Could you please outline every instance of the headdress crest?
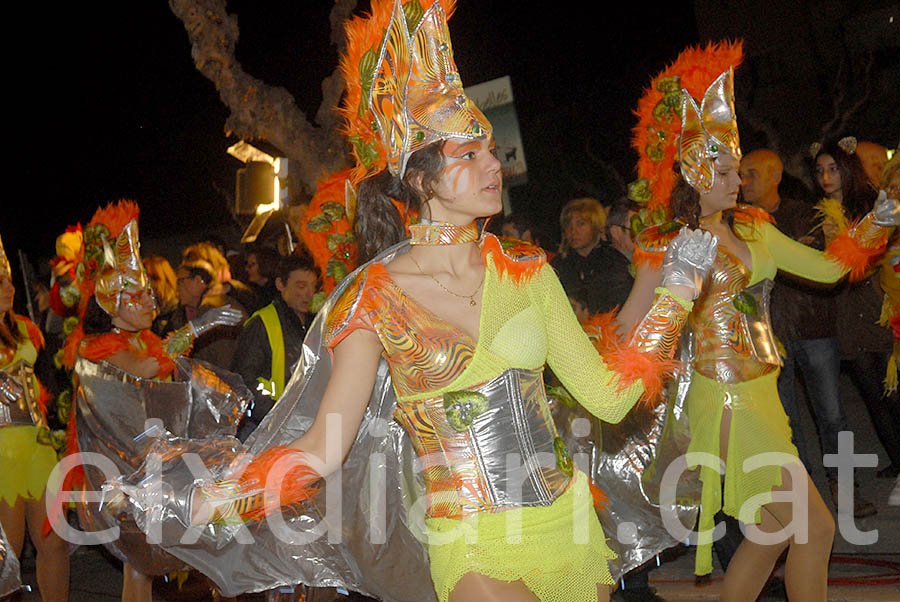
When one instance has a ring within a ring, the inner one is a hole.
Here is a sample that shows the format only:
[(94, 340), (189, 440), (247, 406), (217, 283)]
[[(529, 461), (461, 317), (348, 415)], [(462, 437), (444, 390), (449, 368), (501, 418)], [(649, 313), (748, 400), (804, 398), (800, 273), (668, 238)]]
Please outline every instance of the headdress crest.
[[(674, 62), (654, 77), (639, 101), (637, 109), (638, 123), (633, 129), (632, 145), (639, 154), (637, 169), (639, 179), (629, 185), (629, 198), (647, 206), (650, 212), (667, 207), (677, 176), (673, 169), (675, 160), (688, 160), (687, 172), (692, 169), (702, 172), (704, 167), (698, 162), (709, 162), (711, 153), (740, 153), (733, 104), (733, 69), (739, 65), (743, 57), (742, 42), (709, 43), (705, 48), (690, 47), (683, 51)], [(682, 130), (682, 109), (688, 107), (687, 137)], [(697, 108), (695, 98), (702, 98), (701, 107)], [(710, 148), (713, 143), (718, 148), (714, 151)]]
[(4, 249), (2, 241), (2, 238), (0, 238), (0, 279), (11, 278), (12, 274), (11, 266)]
[(347, 21), (346, 27), (348, 43), (347, 54), (342, 58), (341, 67), (348, 91), (341, 112), (346, 122), (346, 132), (356, 160), (351, 179), (356, 184), (369, 173), (387, 167), (393, 175), (403, 175), (408, 157), (417, 150), (433, 142), (450, 137), (481, 139), (490, 135), (491, 125), (465, 93), (454, 61), (447, 20), (455, 5), (454, 0), (372, 0), (372, 14)]

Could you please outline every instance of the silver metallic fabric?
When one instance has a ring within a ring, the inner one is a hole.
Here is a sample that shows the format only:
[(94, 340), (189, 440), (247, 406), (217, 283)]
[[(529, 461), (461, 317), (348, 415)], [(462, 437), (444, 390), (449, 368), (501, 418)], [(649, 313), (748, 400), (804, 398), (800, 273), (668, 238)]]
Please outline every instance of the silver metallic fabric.
[[(388, 601), (435, 601), (426, 552), (423, 546), (424, 512), (408, 512), (424, 495), (424, 483), (408, 436), (393, 418), (396, 400), (386, 361), (380, 363), (373, 391), (354, 443), (340, 470), (327, 477), (323, 490), (298, 512), (284, 514), (284, 529), (296, 539), (325, 529), (326, 533), (310, 541), (296, 542), (273, 530), (272, 521), (264, 521), (237, 528), (206, 526), (203, 530), (186, 528), (189, 495), (195, 479), (183, 461), (179, 466), (178, 457), (196, 450), (214, 478), (226, 473), (232, 462), (239, 462), (244, 452), (255, 455), (272, 446), (287, 444), (303, 434), (312, 424), (331, 373), (332, 359), (322, 343), (326, 316), (354, 276), (355, 272), (336, 287), (307, 331), (301, 358), (281, 397), (242, 449), (237, 439), (191, 441), (175, 438), (155, 441), (154, 449), (167, 459), (162, 466), (166, 494), (159, 498), (142, 494), (140, 486), (154, 471), (143, 469), (111, 488), (127, 492), (132, 512), (148, 531), (155, 529), (162, 534), (161, 547), (179, 559), (210, 577), (225, 597), (300, 583), (316, 587), (342, 587)], [(386, 262), (410, 247), (404, 241), (373, 260)], [(194, 539), (181, 543), (185, 535)]]
[[(642, 565), (664, 550), (684, 542), (674, 539), (663, 523), (660, 510), (665, 510), (686, 529), (691, 529), (698, 515), (701, 486), (696, 472), (685, 472), (679, 480), (673, 500), (660, 499), (660, 484), (665, 471), (687, 448), (690, 439), (689, 422), (684, 409), (691, 373), (683, 370), (666, 391), (667, 402), (654, 409), (650, 420), (637, 429), (626, 420), (619, 424), (603, 424), (602, 430), (610, 440), (614, 430), (626, 429), (621, 445), (613, 446), (608, 443), (605, 451), (600, 426), (582, 407), (557, 409), (557, 424), (572, 452), (579, 469), (589, 472), (593, 481), (610, 498), (607, 507), (599, 516), (609, 546), (619, 557), (610, 561), (610, 574), (617, 580), (633, 569)], [(691, 333), (685, 330), (679, 343), (679, 360), (684, 365), (690, 365), (694, 353)], [(592, 420), (593, 424), (589, 434), (585, 434), (584, 423), (578, 425), (579, 420)]]
[(0, 403), (0, 427), (18, 425), (42, 427), (46, 425), (41, 411), (39, 407), (34, 385), (35, 380), (33, 368), (25, 362), (20, 361), (4, 370), (0, 370)]
[(702, 282), (712, 266), (717, 254), (718, 238), (706, 231), (683, 228), (675, 239), (668, 245), (663, 262), (663, 278), (662, 283), (663, 287), (682, 286), (690, 287), (694, 292), (694, 299), (699, 294), (702, 287)]
[[(565, 491), (571, 482), (571, 464), (565, 473), (560, 464), (569, 457), (560, 458), (557, 449), (558, 434), (550, 413), (543, 382), (543, 370), (508, 369), (493, 379), (465, 392), (477, 394), (487, 406), (459, 426), (458, 430), (448, 423), (448, 415), (452, 416), (453, 407), (447, 408), (446, 396), (399, 404), (395, 416), (407, 431), (419, 458), (427, 458), (424, 477), (429, 496), (427, 508), (426, 517), (459, 517), (480, 512), (494, 512), (515, 507), (548, 506)], [(520, 464), (509, 464), (509, 458), (521, 458)], [(452, 483), (452, 491), (447, 491), (447, 483)], [(428, 418), (416, 418), (423, 414)]]
[[(149, 446), (157, 436), (202, 438), (214, 435), (232, 435), (252, 396), (238, 376), (199, 361), (178, 358), (176, 373), (184, 380), (165, 381), (137, 378), (105, 362), (97, 363), (79, 359), (75, 367), (77, 378), (76, 396), (79, 451), (99, 453), (111, 460), (121, 474), (132, 474), (143, 462)], [(120, 537), (106, 546), (112, 553), (144, 574), (157, 575), (184, 568), (184, 563), (164, 552), (161, 548), (147, 544), (143, 533), (131, 519), (122, 515), (117, 505), (86, 502), (77, 505), (82, 528), (86, 531), (97, 531), (116, 526), (120, 529)], [(86, 489), (99, 491), (106, 479), (98, 467), (85, 465)]]
[(11, 549), (1, 525), (0, 528), (0, 598), (11, 594), (18, 590), (21, 586), (20, 569), (19, 561)]

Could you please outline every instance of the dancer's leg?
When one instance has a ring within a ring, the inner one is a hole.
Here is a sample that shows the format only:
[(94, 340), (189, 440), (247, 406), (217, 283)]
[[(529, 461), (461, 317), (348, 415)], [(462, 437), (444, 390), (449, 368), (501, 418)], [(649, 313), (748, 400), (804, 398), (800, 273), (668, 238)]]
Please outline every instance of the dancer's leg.
[(129, 563), (123, 563), (123, 579), (122, 602), (152, 602), (152, 577), (145, 575), (137, 570)]
[[(766, 533), (773, 533), (788, 525), (792, 525), (795, 518), (807, 518), (807, 541), (801, 545), (792, 537), (779, 543), (765, 544), (746, 539), (734, 557), (725, 578), (722, 597), (723, 602), (755, 600), (784, 548), (789, 546), (785, 570), (787, 592), (791, 601), (824, 602), (827, 598), (827, 566), (834, 534), (834, 523), (831, 515), (808, 476), (804, 475), (808, 482), (808, 494), (806, 500), (796, 506), (789, 502), (771, 502), (762, 508), (760, 530)], [(789, 470), (782, 468), (783, 484), (773, 490), (786, 491), (792, 487)]]
[(46, 517), (45, 493), (39, 500), (26, 502), (26, 514), (29, 533), (37, 551), (37, 580), (42, 599), (64, 602), (68, 600), (69, 586), (69, 560), (67, 543), (52, 530), (45, 536), (41, 534)]
[[(828, 563), (834, 537), (835, 527), (833, 518), (808, 475), (806, 474), (808, 494), (804, 504), (796, 506), (788, 502), (772, 502), (765, 507), (781, 524), (788, 525), (797, 517), (806, 518), (808, 531), (806, 543), (798, 543), (792, 536), (785, 566), (785, 584), (790, 600), (795, 601), (824, 602), (827, 598)], [(790, 475), (786, 469), (782, 469), (784, 485), (775, 489), (784, 490), (790, 487)]]
[[(520, 581), (508, 582), (495, 579), (476, 573), (468, 573), (459, 580), (449, 596), (449, 602), (535, 602), (539, 599)], [(607, 585), (598, 585), (597, 602), (609, 602), (609, 590)]]
[(19, 496), (11, 507), (4, 501), (0, 501), (0, 521), (10, 546), (17, 557), (21, 556), (22, 549), (24, 542), (26, 524), (25, 509), (25, 500)]

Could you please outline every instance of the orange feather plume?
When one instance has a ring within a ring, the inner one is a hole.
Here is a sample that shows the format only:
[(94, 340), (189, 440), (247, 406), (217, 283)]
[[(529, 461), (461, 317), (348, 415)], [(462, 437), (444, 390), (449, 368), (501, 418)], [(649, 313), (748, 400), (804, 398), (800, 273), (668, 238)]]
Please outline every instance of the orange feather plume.
[[(651, 197), (648, 206), (649, 211), (661, 206), (668, 209), (670, 195), (678, 176), (673, 169), (678, 150), (678, 141), (681, 130), (680, 103), (662, 112), (665, 93), (659, 89), (664, 79), (674, 76), (680, 77), (679, 87), (686, 90), (696, 99), (702, 98), (708, 87), (720, 75), (730, 67), (738, 67), (743, 57), (742, 41), (730, 42), (709, 43), (705, 48), (690, 47), (683, 51), (674, 62), (653, 78), (650, 85), (639, 100), (635, 114), (638, 118), (638, 124), (633, 128), (632, 147), (640, 154), (637, 166), (638, 177), (648, 180)], [(651, 159), (651, 149), (656, 160)]]
[(128, 223), (133, 220), (138, 218), (139, 214), (139, 206), (133, 201), (123, 199), (116, 203), (110, 203), (105, 207), (97, 209), (88, 226), (103, 224), (110, 232), (110, 236), (113, 238), (117, 237)]
[[(517, 283), (528, 280), (539, 271), (546, 262), (546, 256), (542, 253), (533, 253), (540, 250), (536, 247), (524, 242), (505, 251), (497, 237), (491, 234), (487, 234), (484, 239), (481, 251), (483, 258), (487, 259), (489, 253), (499, 276), (506, 275)], [(516, 255), (523, 251), (527, 258), (515, 259), (509, 255)]]
[[(386, 150), (374, 125), (375, 119), (367, 104), (362, 106), (364, 84), (361, 79), (361, 65), (377, 58), (392, 14), (394, 0), (372, 0), (370, 13), (352, 18), (345, 22), (347, 45), (346, 54), (340, 59), (340, 70), (346, 85), (346, 92), (342, 106), (337, 109), (344, 121), (344, 133), (350, 142), (356, 165), (352, 168), (350, 178), (354, 186), (370, 174), (383, 170), (386, 166)], [(449, 19), (455, 8), (455, 0), (440, 0), (441, 6)], [(365, 82), (366, 87), (371, 82)]]
[(283, 507), (290, 507), (308, 499), (319, 490), (311, 487), (311, 483), (319, 479), (320, 475), (307, 465), (300, 450), (284, 446), (277, 446), (264, 451), (247, 465), (240, 478), (247, 488), (261, 488), (265, 490), (264, 503), (260, 506), (254, 506), (241, 514), (241, 518), (246, 521), (259, 520)]

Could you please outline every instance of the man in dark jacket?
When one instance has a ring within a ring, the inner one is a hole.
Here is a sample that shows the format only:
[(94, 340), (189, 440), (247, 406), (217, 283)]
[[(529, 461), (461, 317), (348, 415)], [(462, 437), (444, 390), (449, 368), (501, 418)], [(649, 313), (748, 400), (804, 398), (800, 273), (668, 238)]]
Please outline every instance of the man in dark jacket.
[(318, 274), (314, 265), (307, 259), (293, 256), (280, 259), (274, 283), (279, 293), (273, 302), (254, 313), (246, 323), (241, 333), (232, 369), (242, 376), (246, 385), (254, 391), (254, 402), (239, 430), (238, 437), (244, 441), (271, 409), (283, 391), (297, 362), (301, 358), (303, 340), (312, 317), (309, 311), (309, 303), (318, 287)]

